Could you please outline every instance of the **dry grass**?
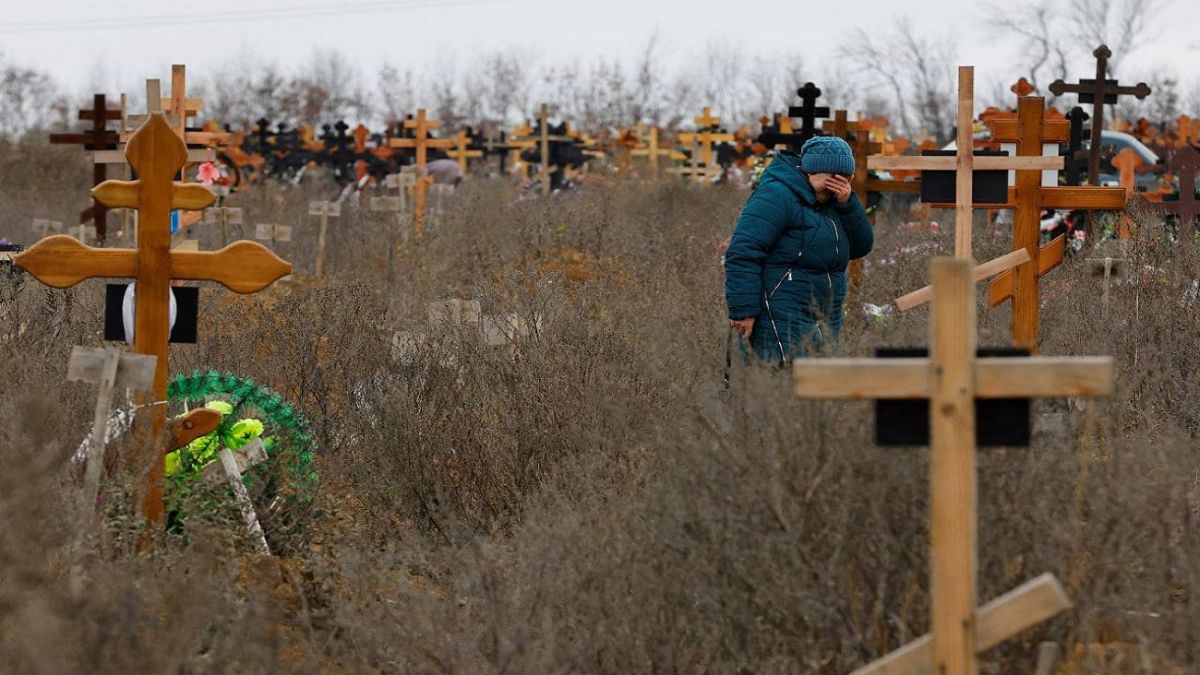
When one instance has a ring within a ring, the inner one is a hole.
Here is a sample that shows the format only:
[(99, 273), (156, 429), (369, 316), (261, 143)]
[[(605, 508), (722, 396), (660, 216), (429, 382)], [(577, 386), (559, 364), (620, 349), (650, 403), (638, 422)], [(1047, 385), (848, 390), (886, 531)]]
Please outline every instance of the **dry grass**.
[[(66, 459), (90, 425), (91, 388), (62, 381), (70, 346), (99, 342), (100, 281), (59, 292), (33, 283), (0, 286), (0, 363), (9, 383), (0, 404), (0, 670), (19, 672), (665, 672), (836, 673), (869, 661), (926, 630), (926, 451), (873, 448), (869, 404), (795, 402), (780, 374), (739, 366), (731, 394), (722, 392), (725, 334), (717, 244), (727, 235), (745, 195), (669, 184), (619, 184), (546, 200), (515, 201), (504, 186), (478, 182), (461, 189), (441, 226), (394, 251), (389, 217), (352, 210), (332, 224), (328, 281), (306, 281), (243, 299), (213, 288), (202, 293), (202, 343), (172, 348), (173, 372), (208, 365), (268, 382), (305, 410), (319, 438), (322, 489), (302, 528), (267, 527), (278, 558), (257, 561), (239, 535), (233, 506), (212, 508), (148, 557), (133, 553), (137, 520), (121, 514), (123, 476), (107, 482), (113, 517), (90, 543), (84, 586), (76, 594), (70, 582), (74, 474)], [(1111, 319), (1100, 318), (1097, 284), (1076, 259), (1044, 280), (1043, 351), (1049, 354), (1112, 354), (1120, 365), (1117, 396), (1082, 407), (1058, 400), (1035, 403), (1036, 433), (1032, 448), (987, 450), (980, 458), (980, 592), (985, 600), (1047, 570), (1064, 580), (1075, 609), (987, 655), (988, 672), (1030, 672), (1039, 640), (1064, 643), (1071, 673), (1192, 673), (1200, 640), (1195, 439), (1200, 394), (1186, 342), (1198, 329), (1191, 285), (1199, 261), (1154, 244), (1154, 223), (1130, 257), (1159, 270), (1114, 288)], [(20, 147), (0, 151), (0, 233), (28, 243), (33, 215), (69, 220), (87, 179), (86, 167), (57, 149)], [(459, 326), (440, 327), (407, 358), (391, 358), (390, 329), (427, 331), (427, 303), (451, 297), (481, 297), (485, 309), (542, 319), (514, 354), (485, 346)], [(893, 250), (923, 242), (949, 252), (951, 237), (906, 231), (884, 215), (862, 298), (877, 305), (924, 282), (926, 253), (885, 262)], [(279, 248), (303, 273), (313, 265), (316, 219), (305, 215), (307, 200), (330, 197), (331, 186), (306, 186), (276, 202), (271, 190), (239, 194), (248, 221), (297, 224), (296, 240)], [(875, 346), (924, 344), (926, 309), (896, 318), (847, 317), (842, 353), (869, 354)], [(1008, 313), (1004, 308), (981, 312), (981, 343), (1006, 345)], [(1009, 234), (983, 229), (976, 247), (981, 260), (1007, 249)]]

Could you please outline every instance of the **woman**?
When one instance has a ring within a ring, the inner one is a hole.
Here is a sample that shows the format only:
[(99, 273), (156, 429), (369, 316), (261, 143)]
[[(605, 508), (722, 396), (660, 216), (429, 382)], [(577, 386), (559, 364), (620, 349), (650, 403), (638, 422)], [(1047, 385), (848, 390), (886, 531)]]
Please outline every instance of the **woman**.
[(854, 156), (847, 142), (837, 137), (814, 137), (803, 144), (800, 155), (784, 150), (768, 166), (742, 212), (724, 258), (728, 313), (733, 330), (748, 339), (757, 357), (772, 363), (784, 363), (829, 340), (834, 342), (841, 327), (848, 261), (868, 255), (873, 245), (873, 232), (862, 204), (852, 190), (851, 179), (855, 170)]

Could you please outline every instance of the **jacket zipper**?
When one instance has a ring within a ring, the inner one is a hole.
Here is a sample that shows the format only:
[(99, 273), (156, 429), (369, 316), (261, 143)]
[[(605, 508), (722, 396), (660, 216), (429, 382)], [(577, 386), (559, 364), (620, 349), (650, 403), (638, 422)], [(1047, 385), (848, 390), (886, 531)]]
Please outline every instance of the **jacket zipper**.
[[(835, 236), (835, 261), (840, 261), (840, 236), (837, 225), (832, 219), (825, 215), (826, 220), (829, 221), (833, 229)], [(827, 270), (827, 281), (830, 297), (832, 300), (832, 282), (831, 273)]]

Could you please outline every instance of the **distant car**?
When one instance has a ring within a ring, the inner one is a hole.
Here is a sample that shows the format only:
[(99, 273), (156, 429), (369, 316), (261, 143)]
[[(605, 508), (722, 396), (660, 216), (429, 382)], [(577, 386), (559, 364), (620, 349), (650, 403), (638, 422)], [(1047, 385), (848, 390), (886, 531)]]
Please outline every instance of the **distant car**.
[[(1146, 166), (1158, 165), (1161, 160), (1159, 156), (1133, 136), (1123, 132), (1108, 130), (1102, 130), (1101, 137), (1100, 173), (1099, 184), (1105, 186), (1119, 186), (1119, 172), (1112, 164), (1112, 159), (1126, 148), (1130, 148), (1141, 157)], [(1157, 172), (1135, 173), (1135, 186), (1140, 192), (1157, 188), (1160, 178)], [(1090, 138), (1086, 138), (1083, 144), (1085, 149), (1090, 148)]]

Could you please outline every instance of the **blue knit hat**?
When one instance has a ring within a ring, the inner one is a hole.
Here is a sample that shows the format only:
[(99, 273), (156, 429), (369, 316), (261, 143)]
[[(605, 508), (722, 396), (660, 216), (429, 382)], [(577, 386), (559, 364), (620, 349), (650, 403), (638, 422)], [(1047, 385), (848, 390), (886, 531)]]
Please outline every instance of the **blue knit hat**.
[(808, 174), (825, 173), (851, 175), (855, 174), (855, 161), (852, 150), (846, 141), (839, 137), (825, 136), (815, 136), (804, 143), (801, 149), (801, 170)]

